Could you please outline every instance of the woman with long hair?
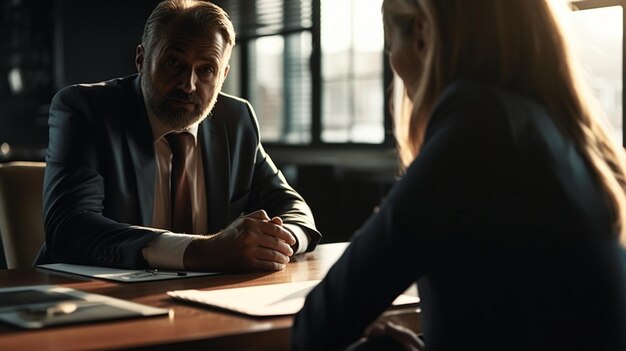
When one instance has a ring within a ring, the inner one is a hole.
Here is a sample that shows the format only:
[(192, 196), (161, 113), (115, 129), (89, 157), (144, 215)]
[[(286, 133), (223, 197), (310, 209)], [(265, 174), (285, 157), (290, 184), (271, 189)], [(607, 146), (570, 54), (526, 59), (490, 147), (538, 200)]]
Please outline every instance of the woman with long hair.
[[(339, 350), (356, 341), (397, 296), (417, 280), (421, 299), (421, 323), (427, 350), (626, 350), (626, 166), (623, 149), (607, 136), (573, 65), (554, 0), (383, 0), (383, 17), (390, 61), (396, 75), (403, 81), (407, 100), (396, 119), (396, 136), (404, 173), (374, 216), (362, 226), (341, 258), (308, 297), (293, 326), (292, 345), (294, 350)], [(413, 349), (424, 345), (414, 338)]]

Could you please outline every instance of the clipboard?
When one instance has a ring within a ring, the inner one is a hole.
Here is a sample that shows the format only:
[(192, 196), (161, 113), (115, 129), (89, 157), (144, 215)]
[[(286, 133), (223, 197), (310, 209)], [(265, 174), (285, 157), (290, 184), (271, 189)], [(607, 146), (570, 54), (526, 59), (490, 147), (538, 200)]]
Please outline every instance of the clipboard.
[(62, 263), (37, 265), (38, 268), (46, 269), (68, 273), (84, 276), (121, 282), (129, 283), (173, 279), (189, 278), (193, 277), (204, 276), (219, 274), (218, 272), (187, 272), (165, 271), (152, 269), (146, 270), (132, 270), (106, 267), (70, 264)]
[(7, 288), (0, 288), (0, 321), (24, 329), (35, 329), (70, 324), (139, 317), (145, 317), (169, 315), (170, 311), (166, 309), (153, 307), (122, 300), (102, 295), (89, 293), (69, 288), (53, 285), (33, 285)]

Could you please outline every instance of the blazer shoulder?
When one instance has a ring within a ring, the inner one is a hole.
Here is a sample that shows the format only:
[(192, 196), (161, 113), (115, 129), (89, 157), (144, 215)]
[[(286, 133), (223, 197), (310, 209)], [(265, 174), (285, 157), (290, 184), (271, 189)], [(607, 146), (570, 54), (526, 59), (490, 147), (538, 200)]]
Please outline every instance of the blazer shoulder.
[(259, 127), (257, 118), (250, 102), (245, 99), (228, 94), (220, 92), (213, 110), (211, 118), (211, 123), (216, 124), (223, 124), (230, 128), (235, 127), (239, 129), (243, 128), (247, 129), (252, 128), (258, 135), (259, 131)]
[(248, 100), (229, 94), (222, 92), (221, 91), (218, 95), (218, 99), (221, 99), (227, 101), (227, 103), (238, 104), (245, 104), (249, 105), (250, 104)]
[(467, 80), (460, 80), (450, 84), (443, 92), (433, 111), (429, 127), (431, 127), (461, 119), (471, 120), (476, 123), (469, 123), (467, 127), (475, 126), (482, 127), (486, 124), (490, 124), (495, 132), (503, 132), (494, 127), (499, 126), (511, 132), (515, 135), (521, 130), (535, 129), (538, 125), (552, 124), (552, 121), (548, 112), (545, 107), (532, 99), (519, 93), (503, 87), (483, 82)]
[(52, 101), (50, 108), (50, 121), (60, 121), (64, 119), (70, 119), (77, 123), (88, 123), (93, 125), (94, 131), (101, 132), (101, 128), (107, 127), (118, 130), (133, 123), (142, 123), (144, 115), (147, 124), (147, 117), (139, 85), (139, 80), (132, 77), (128, 77), (90, 84), (77, 84), (66, 87), (57, 92)]
[(113, 98), (110, 101), (128, 96), (135, 88), (135, 84), (138, 87), (137, 75), (133, 75), (125, 78), (118, 78), (95, 83), (83, 83), (70, 85), (59, 90), (53, 97), (53, 102), (61, 102), (69, 100), (84, 99), (88, 100)]
[(214, 108), (212, 112), (215, 118), (227, 118), (232, 119), (233, 115), (239, 116), (249, 114), (254, 114), (250, 103), (245, 99), (228, 94), (220, 92), (218, 95)]
[(547, 113), (546, 109), (541, 104), (530, 98), (507, 88), (483, 82), (468, 80), (460, 80), (450, 84), (443, 92), (434, 111), (441, 110), (446, 110), (446, 107), (472, 106), (481, 108), (492, 107), (499, 113), (511, 114), (515, 111), (522, 109), (535, 115)]

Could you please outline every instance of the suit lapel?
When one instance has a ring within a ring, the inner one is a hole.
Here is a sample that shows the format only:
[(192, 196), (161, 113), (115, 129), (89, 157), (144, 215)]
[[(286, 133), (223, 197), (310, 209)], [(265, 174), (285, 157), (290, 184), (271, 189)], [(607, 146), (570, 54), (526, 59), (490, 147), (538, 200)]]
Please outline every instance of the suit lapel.
[(224, 228), (228, 224), (229, 202), (229, 190), (230, 156), (228, 146), (228, 140), (226, 126), (219, 123), (215, 123), (212, 117), (207, 117), (199, 126), (198, 134), (201, 148), (206, 188), (207, 210), (207, 220), (209, 232), (216, 232)]
[[(156, 164), (153, 140), (152, 131), (146, 112), (142, 93), (141, 92), (139, 75), (133, 83), (133, 93), (127, 106), (129, 106), (128, 116), (125, 120), (127, 124), (125, 130), (130, 155), (135, 175), (134, 179), (136, 184), (137, 194), (139, 201), (139, 208), (142, 225), (147, 226), (151, 226), (153, 213), (156, 169)], [(133, 179), (130, 176), (128, 180)]]

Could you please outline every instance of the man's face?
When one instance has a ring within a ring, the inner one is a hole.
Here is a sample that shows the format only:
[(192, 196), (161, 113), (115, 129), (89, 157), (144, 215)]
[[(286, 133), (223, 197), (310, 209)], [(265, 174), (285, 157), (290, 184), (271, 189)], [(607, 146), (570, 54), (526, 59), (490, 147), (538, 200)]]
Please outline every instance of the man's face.
[(180, 130), (184, 129), (208, 116), (214, 105), (228, 72), (228, 61), (230, 54), (230, 49), (220, 33), (216, 31), (206, 36), (192, 36), (186, 33), (179, 33), (175, 29), (165, 34), (148, 57), (144, 57), (145, 52), (142, 46), (138, 47), (136, 62), (141, 75), (142, 84), (148, 104), (158, 119), (175, 130)]

